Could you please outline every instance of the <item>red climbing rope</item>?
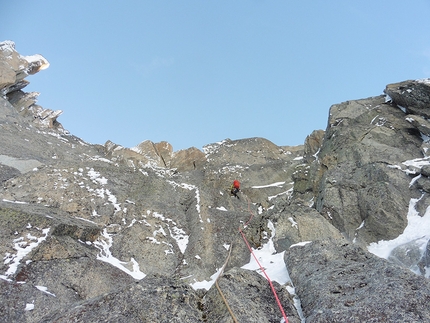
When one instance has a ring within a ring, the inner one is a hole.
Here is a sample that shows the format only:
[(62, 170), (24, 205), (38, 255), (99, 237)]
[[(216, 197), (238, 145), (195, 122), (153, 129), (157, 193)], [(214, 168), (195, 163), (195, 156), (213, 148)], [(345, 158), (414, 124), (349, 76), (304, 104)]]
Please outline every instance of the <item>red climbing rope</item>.
[[(271, 281), (263, 267), (258, 260), (247, 240), (245, 235), (239, 225), (239, 232), (242, 236), (242, 237), (246, 244), (249, 250), (252, 255), (269, 283), (270, 286), (278, 306), (282, 314), (285, 321), (285, 323), (288, 323), (288, 318), (285, 313), (281, 303), (278, 297), (275, 289)], [(250, 219), (245, 223), (244, 228), (249, 224), (251, 220), (254, 215), (250, 209), (250, 201), (248, 197), (247, 196), (248, 202), (248, 210), (251, 215)]]

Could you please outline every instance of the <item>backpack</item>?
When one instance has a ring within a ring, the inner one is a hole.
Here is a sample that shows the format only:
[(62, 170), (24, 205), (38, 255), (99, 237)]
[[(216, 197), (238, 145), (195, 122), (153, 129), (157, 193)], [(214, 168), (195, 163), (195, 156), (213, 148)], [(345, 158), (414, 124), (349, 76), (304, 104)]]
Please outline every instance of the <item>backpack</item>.
[(240, 184), (238, 180), (234, 180), (233, 185), (233, 187), (239, 189), (240, 188)]

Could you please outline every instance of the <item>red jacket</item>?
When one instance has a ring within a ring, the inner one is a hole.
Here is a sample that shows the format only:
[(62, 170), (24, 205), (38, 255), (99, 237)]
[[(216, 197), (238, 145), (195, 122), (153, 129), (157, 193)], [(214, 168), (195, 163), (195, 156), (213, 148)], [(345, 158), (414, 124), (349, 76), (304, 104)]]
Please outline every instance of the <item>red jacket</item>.
[(234, 188), (240, 189), (240, 184), (238, 180), (234, 180), (233, 185)]

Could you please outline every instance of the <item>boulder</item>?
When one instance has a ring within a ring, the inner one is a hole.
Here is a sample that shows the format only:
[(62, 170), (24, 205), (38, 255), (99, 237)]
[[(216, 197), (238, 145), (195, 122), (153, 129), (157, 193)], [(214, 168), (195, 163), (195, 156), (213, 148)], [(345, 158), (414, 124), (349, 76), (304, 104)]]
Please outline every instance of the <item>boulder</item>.
[(276, 205), (276, 207), (268, 218), (275, 224), (276, 232), (274, 239), (275, 248), (279, 252), (286, 250), (292, 245), (302, 242), (327, 239), (329, 238), (336, 239), (343, 239), (342, 235), (335, 227), (313, 208), (301, 205), (292, 204), (294, 205)]
[(391, 84), (387, 85), (384, 91), (392, 100), (396, 105), (400, 107), (405, 109), (407, 113), (412, 114), (418, 115), (424, 117), (428, 119), (430, 116), (430, 112), (429, 108), (430, 104), (430, 79), (423, 79), (421, 80), (410, 80)]

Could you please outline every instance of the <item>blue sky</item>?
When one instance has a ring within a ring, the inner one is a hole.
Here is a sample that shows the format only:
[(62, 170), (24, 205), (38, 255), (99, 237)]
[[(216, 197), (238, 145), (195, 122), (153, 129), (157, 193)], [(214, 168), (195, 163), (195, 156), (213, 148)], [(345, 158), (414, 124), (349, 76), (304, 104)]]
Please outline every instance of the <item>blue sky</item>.
[(263, 137), (278, 145), (300, 145), (313, 130), (326, 128), (329, 109), (332, 104), (381, 94), (387, 84), (406, 80), (430, 77), (430, 0), (422, 0), (296, 1), (235, 0), (131, 1), (61, 1), (55, 0), (33, 1), (13, 0), (2, 4), (0, 40), (14, 40), (18, 52), (23, 55), (41, 54), (51, 63), (48, 69), (27, 78), (32, 83), (24, 90), (40, 92), (38, 104), (46, 108), (64, 111), (58, 120), (73, 134), (90, 143), (104, 144), (108, 140), (127, 147), (133, 147), (145, 140), (170, 142), (175, 150), (204, 146), (227, 138), (234, 139)]

